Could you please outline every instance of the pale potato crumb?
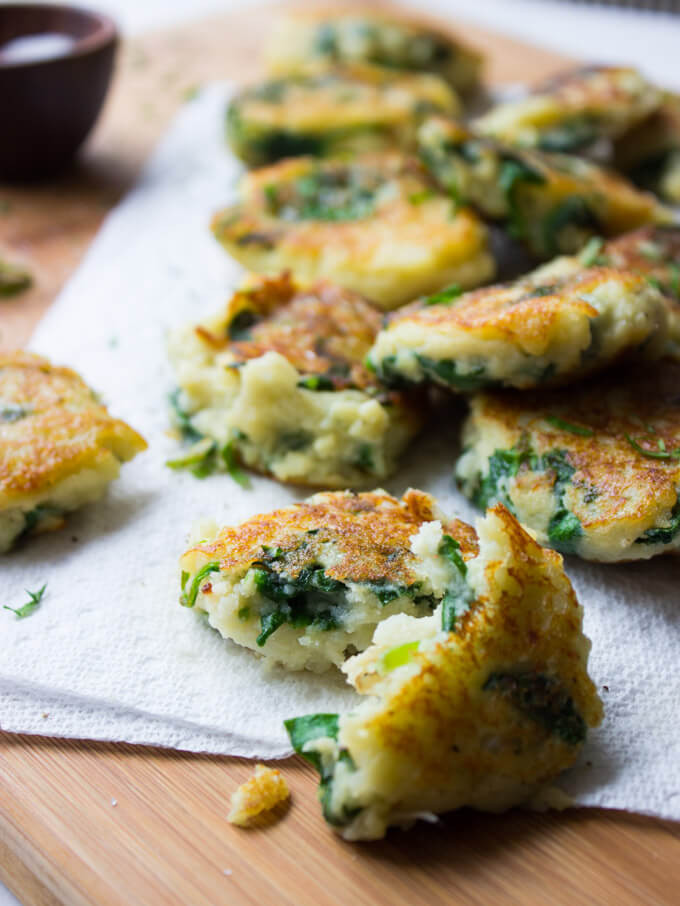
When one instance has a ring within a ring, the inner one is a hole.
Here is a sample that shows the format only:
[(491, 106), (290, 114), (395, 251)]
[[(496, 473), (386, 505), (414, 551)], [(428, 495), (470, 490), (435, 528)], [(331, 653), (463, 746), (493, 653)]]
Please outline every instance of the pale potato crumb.
[(263, 812), (271, 809), (288, 798), (290, 793), (287, 783), (279, 770), (258, 763), (255, 769), (255, 774), (233, 793), (231, 799), (232, 808), (227, 817), (229, 822), (241, 826), (247, 826), (251, 819)]

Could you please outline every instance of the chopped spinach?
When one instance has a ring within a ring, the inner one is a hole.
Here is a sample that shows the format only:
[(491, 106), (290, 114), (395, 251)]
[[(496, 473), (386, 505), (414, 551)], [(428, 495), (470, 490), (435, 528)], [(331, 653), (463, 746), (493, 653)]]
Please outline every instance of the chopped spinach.
[(363, 219), (374, 211), (376, 190), (381, 181), (378, 173), (363, 174), (361, 170), (348, 167), (343, 169), (313, 169), (284, 187), (279, 194), (275, 214), (285, 220), (349, 221)]
[(316, 374), (304, 377), (299, 380), (297, 384), (298, 387), (313, 391), (330, 391), (334, 390), (334, 385), (333, 381), (329, 376), (322, 374)]
[(214, 561), (206, 564), (195, 574), (187, 590), (187, 585), (189, 577), (189, 573), (183, 572), (181, 577), (182, 593), (180, 596), (180, 604), (185, 607), (192, 608), (195, 604), (198, 593), (202, 582), (209, 574), (220, 570), (220, 565), (218, 561)]
[(526, 716), (540, 724), (550, 733), (558, 736), (564, 742), (571, 745), (577, 745), (585, 740), (587, 729), (585, 721), (577, 710), (571, 697), (558, 679), (541, 673), (530, 670), (516, 673), (508, 672), (494, 672), (490, 674), (483, 686), (483, 690), (498, 693)]
[(30, 600), (17, 609), (7, 605), (3, 605), (3, 609), (13, 612), (18, 619), (22, 619), (31, 615), (39, 606), (44, 596), (47, 586), (46, 582), (38, 591), (34, 592), (26, 590)]
[(574, 152), (592, 143), (598, 137), (598, 123), (587, 117), (579, 117), (562, 123), (546, 130), (540, 136), (536, 146), (542, 150), (552, 152)]
[(313, 435), (303, 429), (284, 432), (278, 437), (277, 446), (281, 452), (291, 452), (300, 450), (309, 446), (313, 441)]
[(579, 260), (583, 267), (590, 267), (597, 264), (602, 264), (606, 263), (606, 259), (600, 254), (604, 245), (604, 240), (600, 237), (591, 237), (583, 248), (579, 254)]
[(482, 477), (472, 497), (473, 502), (481, 509), (485, 510), (497, 502), (503, 503), (511, 513), (516, 513), (505, 486), (505, 479), (513, 477), (517, 475), (521, 466), (527, 463), (531, 469), (535, 469), (538, 459), (531, 451), (517, 447), (504, 450), (500, 449), (495, 450), (489, 460), (487, 473)]
[(250, 329), (257, 323), (258, 319), (257, 315), (253, 310), (245, 308), (238, 312), (229, 324), (227, 330), (229, 340), (237, 342), (242, 341), (247, 341), (251, 339), (251, 334)]
[(489, 386), (490, 382), (485, 375), (485, 366), (481, 363), (463, 372), (458, 372), (458, 362), (448, 359), (436, 360), (416, 353), (416, 358), (426, 378), (463, 392), (473, 391)]
[(5, 402), (0, 399), (0, 422), (8, 423), (15, 422), (27, 416), (31, 411), (31, 407), (25, 404), (19, 404), (11, 402)]
[(564, 502), (565, 491), (576, 469), (567, 460), (567, 452), (563, 450), (553, 450), (541, 456), (541, 467), (545, 470), (551, 470), (555, 476), (553, 489), (557, 502), (557, 506), (548, 526), (548, 538), (553, 547), (563, 553), (574, 553), (578, 544), (578, 540), (583, 534), (581, 523), (573, 513), (568, 510)]
[(295, 627), (313, 626), (322, 630), (331, 630), (339, 627), (340, 623), (333, 609), (345, 601), (346, 587), (343, 583), (326, 576), (323, 566), (315, 565), (304, 567), (295, 578), (271, 568), (265, 560), (253, 564), (251, 570), (258, 593), (275, 606), (263, 611), (260, 617), (261, 630), (256, 640), (258, 646), (262, 647), (270, 636), (285, 622)]
[(443, 535), (438, 551), (439, 555), (448, 560), (456, 569), (456, 574), (446, 591), (442, 601), (442, 630), (448, 632), (454, 632), (457, 619), (468, 611), (475, 596), (473, 591), (466, 581), (467, 566), (460, 552), (460, 545), (451, 535)]
[(448, 305), (462, 295), (463, 289), (457, 284), (453, 284), (425, 298), (422, 303), (424, 306), (441, 305)]
[(320, 773), (319, 795), (325, 820), (332, 825), (342, 825), (348, 823), (361, 809), (342, 806), (338, 814), (331, 809), (332, 787), (336, 764), (341, 761), (354, 769), (354, 764), (348, 751), (344, 748), (339, 751), (337, 761), (331, 763), (329, 759), (324, 759), (319, 752), (309, 749), (305, 750), (307, 744), (317, 739), (331, 739), (337, 741), (339, 729), (339, 718), (337, 714), (314, 714), (286, 720), (284, 724), (294, 750), (312, 765)]
[(187, 441), (197, 441), (201, 440), (203, 436), (192, 427), (190, 414), (183, 409), (180, 402), (181, 388), (178, 387), (170, 393), (168, 398), (174, 421), (180, 431), (182, 438)]
[(518, 194), (522, 186), (530, 184), (539, 185), (545, 182), (544, 176), (518, 158), (506, 158), (500, 163), (499, 178), (499, 185), (504, 194), (506, 202), (509, 232), (516, 238), (524, 238), (527, 234), (527, 226), (525, 214)]
[(640, 544), (671, 544), (680, 532), (680, 497), (676, 502), (671, 512), (668, 526), (651, 528), (644, 532), (640, 537), (636, 539), (635, 543)]
[(353, 463), (359, 470), (368, 473), (375, 473), (374, 447), (368, 443), (361, 443), (358, 447)]
[(540, 240), (541, 252), (547, 256), (555, 255), (561, 252), (567, 252), (571, 251), (569, 244), (565, 244), (561, 237), (564, 230), (568, 227), (575, 226), (597, 231), (599, 224), (587, 200), (580, 196), (573, 195), (566, 198), (549, 211), (542, 223)]

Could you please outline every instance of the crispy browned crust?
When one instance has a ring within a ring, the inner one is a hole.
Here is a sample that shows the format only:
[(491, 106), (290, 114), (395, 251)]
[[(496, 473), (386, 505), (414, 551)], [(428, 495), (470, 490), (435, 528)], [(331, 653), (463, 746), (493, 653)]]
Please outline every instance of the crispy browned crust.
[(0, 405), (26, 406), (27, 414), (13, 421), (0, 421), (0, 507), (7, 507), (26, 497), (44, 492), (66, 478), (86, 469), (97, 470), (113, 458), (121, 462), (129, 460), (148, 446), (143, 438), (125, 423), (109, 416), (105, 407), (98, 403), (92, 391), (74, 370), (64, 367), (53, 366), (47, 359), (25, 352), (18, 351), (0, 355)]
[(619, 107), (626, 111), (631, 102), (631, 96), (622, 81), (622, 76), (629, 74), (636, 75), (636, 70), (629, 67), (589, 65), (563, 71), (537, 84), (531, 94), (551, 94), (558, 104), (568, 110), (579, 111), (596, 111), (601, 110), (605, 113), (612, 108)]
[[(287, 272), (275, 277), (253, 277), (251, 286), (236, 292), (228, 303), (224, 316), (225, 331), (223, 336), (216, 336), (200, 326), (196, 330), (198, 335), (216, 349), (228, 349), (236, 364), (259, 357), (270, 351), (276, 351), (285, 357), (300, 373), (326, 375), (337, 389), (353, 386), (361, 389), (378, 388), (378, 382), (364, 364), (364, 360), (381, 326), (382, 318), (378, 311), (357, 294), (324, 281), (305, 286), (295, 282)], [(243, 312), (251, 312), (255, 322), (249, 330), (249, 340), (229, 341), (228, 325)]]
[[(263, 557), (263, 548), (279, 548), (283, 551), (294, 551), (295, 555), (286, 559), (286, 572), (294, 577), (306, 566), (314, 564), (325, 546), (330, 543), (338, 555), (338, 562), (325, 569), (326, 574), (335, 579), (354, 582), (378, 581), (388, 576), (396, 584), (410, 585), (416, 580), (411, 565), (415, 557), (410, 550), (410, 540), (424, 522), (439, 518), (434, 512), (434, 500), (430, 495), (411, 489), (400, 500), (380, 492), (328, 492), (316, 495), (305, 502), (254, 517), (239, 526), (223, 528), (214, 542), (198, 544), (184, 556), (198, 554), (206, 562), (219, 560), (221, 571), (244, 570)], [(443, 530), (457, 540), (466, 559), (477, 553), (476, 535), (473, 528), (457, 519), (443, 522)]]
[(604, 264), (620, 269), (632, 270), (657, 279), (662, 284), (665, 291), (676, 298), (680, 298), (680, 227), (676, 226), (663, 227), (648, 225), (606, 243), (598, 257)]

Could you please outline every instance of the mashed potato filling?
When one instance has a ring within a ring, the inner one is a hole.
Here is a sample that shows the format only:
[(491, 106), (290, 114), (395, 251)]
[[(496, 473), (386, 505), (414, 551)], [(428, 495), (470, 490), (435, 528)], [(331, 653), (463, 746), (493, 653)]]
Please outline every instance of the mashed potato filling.
[(319, 494), (302, 504), (253, 519), (237, 529), (224, 530), (213, 540), (205, 539), (182, 558), (182, 604), (207, 612), (210, 624), (224, 636), (291, 670), (309, 669), (318, 672), (343, 664), (347, 657), (369, 646), (376, 624), (394, 615), (426, 616), (442, 604), (452, 625), (466, 591), (463, 586), (465, 559), (474, 550), (470, 527), (437, 519), (432, 500), (421, 492), (411, 491), (400, 501), (378, 491), (353, 496), (350, 492)]
[(431, 616), (420, 618), (399, 614), (378, 625), (371, 646), (342, 666), (351, 683), (366, 699), (350, 713), (309, 715), (285, 721), (294, 748), (320, 771), (320, 796), (325, 819), (347, 840), (378, 839), (390, 825), (407, 826), (419, 818), (434, 820), (436, 814), (464, 806), (500, 812), (527, 799), (575, 761), (589, 729), (601, 723), (603, 708), (586, 670), (590, 644), (582, 632), (582, 609), (564, 572), (561, 557), (539, 546), (501, 505), (478, 522), (479, 554), (466, 562), (465, 603), (453, 625), (446, 623), (443, 603)]

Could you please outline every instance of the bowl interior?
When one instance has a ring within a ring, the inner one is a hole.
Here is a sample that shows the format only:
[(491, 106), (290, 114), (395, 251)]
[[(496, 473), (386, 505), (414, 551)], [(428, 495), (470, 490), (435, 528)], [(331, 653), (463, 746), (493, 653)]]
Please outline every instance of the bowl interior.
[(42, 4), (0, 4), (0, 67), (33, 65), (40, 60), (17, 61), (11, 60), (2, 61), (2, 47), (16, 39), (39, 35), (62, 35), (70, 37), (73, 42), (66, 54), (80, 53), (93, 49), (111, 40), (115, 35), (115, 27), (112, 20), (101, 14), (76, 7)]

